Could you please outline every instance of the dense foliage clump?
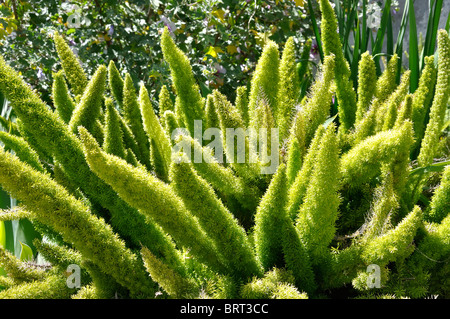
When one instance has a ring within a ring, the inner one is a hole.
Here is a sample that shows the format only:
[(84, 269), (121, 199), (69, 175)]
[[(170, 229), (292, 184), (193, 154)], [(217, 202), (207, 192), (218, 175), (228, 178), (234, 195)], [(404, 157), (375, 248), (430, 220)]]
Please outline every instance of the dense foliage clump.
[[(349, 65), (342, 52), (335, 16), (328, 0), (322, 0), (324, 61), (305, 99), (299, 100), (300, 79), (293, 55), (293, 41), (288, 39), (281, 55), (275, 42), (267, 40), (249, 88), (238, 86), (234, 102), (217, 90), (203, 97), (186, 55), (177, 46), (167, 27), (161, 33), (161, 49), (169, 65), (175, 102), (168, 98), (168, 87), (162, 87), (159, 96), (160, 112), (155, 112), (144, 84), (137, 91), (129, 75), (122, 77), (113, 62), (101, 66), (89, 77), (60, 34), (54, 37), (62, 68), (53, 81), (53, 108), (46, 104), (4, 60), (0, 57), (0, 89), (14, 109), (17, 119), (0, 137), (5, 145), (0, 151), (0, 185), (21, 202), (17, 208), (0, 212), (0, 220), (29, 219), (44, 238), (34, 242), (37, 252), (50, 264), (20, 261), (5, 249), (0, 247), (0, 262), (7, 275), (0, 277), (0, 298), (258, 298), (329, 298), (337, 288), (348, 297), (372, 298), (395, 297), (423, 298), (432, 295), (448, 297), (450, 293), (449, 276), (450, 239), (448, 141), (444, 121), (450, 89), (450, 37), (444, 29), (438, 32), (438, 58), (436, 67), (428, 57), (418, 89), (409, 93), (410, 71), (405, 71), (397, 85), (397, 57), (393, 55), (381, 77), (376, 76), (374, 58), (367, 52), (359, 63), (357, 88), (353, 84)], [(80, 287), (75, 287), (66, 281), (70, 265), (79, 267)], [(337, 115), (331, 114), (334, 95), (338, 104)]]

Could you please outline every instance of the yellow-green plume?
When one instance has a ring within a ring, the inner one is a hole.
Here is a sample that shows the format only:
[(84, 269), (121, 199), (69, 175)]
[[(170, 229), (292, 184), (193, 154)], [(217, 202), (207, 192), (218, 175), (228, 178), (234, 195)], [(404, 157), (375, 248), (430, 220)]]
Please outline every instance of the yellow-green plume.
[(106, 152), (117, 156), (125, 159), (125, 148), (123, 142), (123, 134), (120, 125), (119, 115), (117, 110), (114, 105), (112, 99), (109, 98), (105, 100), (106, 111), (105, 120), (105, 131), (104, 135), (103, 148)]
[(339, 154), (338, 143), (334, 124), (330, 124), (326, 129), (321, 139), (317, 152), (313, 171), (306, 189), (306, 193), (298, 214), (296, 221), (296, 227), (313, 263), (317, 262), (320, 257), (331, 242), (335, 235), (336, 227), (337, 212), (340, 201), (338, 192), (340, 187)]
[(58, 71), (60, 72), (55, 73), (53, 77), (52, 96), (54, 106), (58, 114), (65, 123), (69, 123), (76, 105), (71, 96), (70, 95), (69, 90), (65, 81), (63, 71)]
[[(437, 71), (434, 62), (434, 56), (429, 56), (424, 58), (425, 66), (420, 77), (418, 89), (414, 92), (412, 110), (412, 119), (414, 126), (414, 131), (416, 139), (415, 148), (419, 147), (424, 135), (426, 124), (426, 117), (429, 111), (434, 94), (434, 90), (436, 82)], [(418, 154), (413, 154), (415, 159)]]
[(439, 187), (435, 191), (432, 198), (430, 205), (430, 211), (426, 215), (429, 220), (439, 223), (450, 214), (450, 164), (443, 171)]
[[(87, 160), (91, 169), (117, 192), (121, 198), (160, 225), (178, 244), (190, 249), (200, 261), (205, 263), (219, 271), (224, 270), (225, 268), (216, 247), (212, 241), (201, 228), (198, 222), (187, 209), (181, 199), (175, 193), (172, 188), (149, 173), (144, 168), (130, 166), (126, 161), (102, 151), (91, 135), (84, 129), (80, 127), (80, 135), (83, 142), (84, 150)], [(149, 249), (155, 244), (146, 245)]]
[(330, 107), (332, 100), (332, 92), (330, 88), (335, 76), (335, 57), (333, 54), (325, 57), (325, 60), (320, 74), (316, 79), (310, 90), (309, 97), (301, 112), (304, 114), (305, 136), (305, 145), (308, 146), (313, 138), (318, 126), (324, 123), (330, 113)]
[(291, 121), (296, 104), (297, 104), (300, 90), (300, 81), (298, 73), (296, 69), (296, 63), (294, 38), (290, 37), (285, 44), (280, 63), (279, 68), (278, 104), (275, 115), (276, 124), (279, 129), (279, 134), (280, 140), (284, 140), (288, 134)]
[(61, 64), (67, 79), (71, 86), (74, 95), (82, 95), (85, 89), (88, 84), (88, 80), (85, 74), (80, 62), (61, 35), (55, 32), (54, 36), (55, 46), (59, 57), (61, 61)]
[(108, 66), (108, 84), (110, 91), (112, 94), (115, 100), (118, 104), (121, 108), (123, 104), (123, 91), (124, 85), (123, 80), (114, 62), (111, 60)]
[(164, 180), (168, 180), (169, 170), (171, 159), (171, 142), (169, 137), (164, 130), (158, 118), (155, 113), (149, 98), (147, 90), (144, 85), (141, 84), (139, 96), (139, 105), (142, 116), (144, 129), (148, 136), (148, 139), (153, 142), (151, 152), (157, 152), (160, 158), (158, 163), (153, 162), (153, 166), (159, 168), (157, 174)]
[(105, 90), (107, 71), (106, 66), (100, 66), (95, 73), (87, 86), (81, 99), (74, 111), (69, 123), (69, 130), (76, 135), (77, 131), (77, 127), (80, 125), (86, 127), (98, 140), (101, 136), (101, 131), (97, 121), (100, 117), (103, 100), (103, 94)]
[(200, 224), (207, 234), (215, 243), (219, 251), (223, 255), (230, 272), (234, 276), (242, 279), (251, 277), (257, 275), (262, 275), (262, 270), (255, 257), (245, 231), (239, 224), (231, 212), (227, 209), (216, 195), (213, 188), (201, 177), (196, 172), (191, 163), (182, 162), (178, 163), (174, 162), (171, 166), (171, 185), (182, 199), (186, 206), (193, 215), (197, 217)]
[(143, 126), (143, 122), (138, 100), (133, 82), (131, 76), (128, 74), (126, 74), (124, 82), (123, 95), (123, 118), (133, 134), (135, 140), (138, 148), (138, 150), (133, 150), (138, 152), (136, 155), (141, 163), (145, 165), (149, 169), (151, 169), (150, 156), (150, 144), (146, 133)]
[(236, 107), (239, 111), (243, 120), (245, 126), (247, 127), (249, 124), (249, 109), (248, 111), (249, 104), (247, 92), (247, 87), (245, 86), (239, 86), (236, 90), (236, 96), (235, 105)]
[(340, 127), (345, 131), (349, 129), (354, 125), (356, 112), (357, 108), (356, 103), (356, 94), (353, 88), (353, 83), (350, 79), (350, 70), (349, 65), (344, 56), (337, 28), (337, 19), (329, 0), (320, 0), (320, 9), (322, 13), (322, 23), (321, 27), (322, 31), (321, 37), (322, 35), (323, 48), (325, 56), (332, 54), (335, 54), (335, 72), (336, 94), (338, 105), (339, 118), (341, 125)]
[(447, 105), (450, 92), (450, 41), (448, 33), (444, 30), (439, 30), (438, 35), (438, 73), (437, 77), (436, 90), (430, 111), (430, 118), (428, 122), (418, 158), (418, 162), (420, 166), (425, 166), (431, 164), (437, 152), (439, 138), (442, 132)]
[(377, 77), (376, 76), (376, 67), (373, 58), (369, 53), (370, 52), (366, 52), (361, 55), (361, 59), (358, 65), (358, 98), (357, 105), (356, 118), (355, 122), (358, 123), (362, 120), (365, 114), (369, 108), (375, 93)]
[(255, 128), (260, 128), (260, 123), (257, 122), (259, 117), (258, 114), (260, 110), (258, 108), (260, 99), (266, 99), (272, 112), (276, 113), (278, 106), (278, 94), (279, 72), (279, 54), (277, 45), (273, 41), (269, 41), (265, 45), (261, 56), (258, 61), (255, 71), (252, 78), (249, 99), (249, 126)]
[(173, 84), (175, 89), (177, 106), (176, 110), (178, 118), (182, 120), (186, 125), (191, 135), (194, 136), (194, 120), (200, 120), (204, 118), (204, 111), (202, 98), (200, 94), (199, 87), (194, 78), (189, 60), (186, 56), (176, 45), (171, 37), (167, 28), (164, 28), (161, 38), (161, 46), (165, 60), (169, 63)]

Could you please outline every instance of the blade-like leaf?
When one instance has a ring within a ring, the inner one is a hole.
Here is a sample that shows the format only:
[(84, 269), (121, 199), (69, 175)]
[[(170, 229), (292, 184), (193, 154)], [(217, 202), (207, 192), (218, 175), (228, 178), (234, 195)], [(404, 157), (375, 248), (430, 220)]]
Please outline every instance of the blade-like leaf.
[(311, 19), (311, 21), (314, 33), (316, 39), (317, 45), (319, 52), (320, 58), (323, 64), (324, 59), (324, 55), (322, 45), (320, 33), (314, 14), (314, 10), (312, 5), (312, 1), (310, 0), (308, 0), (308, 4), (309, 16)]
[(377, 32), (374, 45), (371, 47), (373, 47), (372, 54), (374, 56), (374, 60), (377, 68), (377, 73), (379, 74), (381, 73), (380, 62), (380, 56), (377, 54), (381, 53), (381, 51), (383, 46), (384, 38), (390, 13), (391, 4), (391, 0), (386, 0), (386, 1), (382, 14), (380, 26)]
[(414, 93), (418, 86), (419, 76), (420, 71), (419, 68), (419, 59), (418, 48), (417, 31), (416, 22), (414, 8), (413, 0), (409, 0), (409, 8), (410, 6), (409, 15), (409, 67), (411, 71), (410, 84), (410, 92)]
[(362, 12), (363, 10), (362, 21), (362, 31), (361, 48), (361, 52), (363, 52), (367, 51), (368, 45), (368, 35), (370, 31), (367, 28), (367, 11), (366, 13), (367, 0), (363, 0), (363, 5)]
[(437, 36), (437, 31), (438, 31), (441, 13), (443, 2), (442, 0), (436, 0), (434, 10), (432, 11), (432, 15), (429, 16), (433, 16), (432, 26), (433, 27), (428, 30), (427, 31), (427, 36), (429, 31), (431, 33), (429, 46), (427, 47), (428, 51), (425, 56), (431, 55), (434, 53)]
[[(359, 22), (356, 15), (357, 11), (357, 6), (358, 2), (356, 1), (355, 0), (351, 7), (345, 9), (350, 11), (349, 12), (346, 25), (345, 26), (345, 30), (341, 31), (344, 35), (343, 42), (343, 47), (347, 52), (348, 50), (348, 55), (347, 59), (352, 65), (353, 61), (352, 58), (354, 57), (355, 53), (352, 54), (350, 49), (349, 40), (350, 32), (352, 29), (355, 22), (356, 20), (356, 24), (359, 25)], [(359, 51), (359, 46), (357, 49), (356, 46), (356, 42), (355, 45), (354, 52)], [(360, 42), (358, 38), (357, 40), (355, 35), (355, 43), (356, 41)]]
[(450, 12), (447, 18), (445, 29), (448, 33), (450, 29)]
[(353, 54), (351, 62), (351, 78), (354, 84), (354, 87), (357, 87), (358, 65), (361, 56), (360, 43), (360, 24), (358, 19), (357, 22), (357, 26), (354, 38), (354, 47)]
[(33, 253), (31, 248), (27, 245), (21, 242), (20, 241), (21, 246), (21, 250), (20, 257), (19, 257), (21, 261), (28, 261), (33, 259)]
[[(4, 249), (6, 245), (6, 232), (5, 225), (3, 221), (0, 221), (0, 249)], [(0, 268), (0, 276), (2, 276), (6, 274), (3, 268), (1, 266)]]
[(329, 124), (333, 122), (336, 118), (338, 114), (337, 114), (333, 116), (328, 118), (323, 124), (324, 128), (327, 128)]
[(398, 68), (397, 75), (397, 83), (401, 82), (400, 81), (402, 63), (403, 55), (403, 41), (406, 30), (409, 17), (409, 2), (407, 1), (406, 0), (405, 4), (402, 18), (397, 38), (397, 41), (395, 45), (394, 51), (397, 55), (399, 58)]
[(419, 175), (424, 174), (431, 172), (439, 172), (444, 170), (447, 165), (450, 165), (450, 159), (449, 161), (445, 161), (432, 164), (428, 166), (422, 167), (421, 167), (414, 169), (410, 172), (410, 176), (414, 175), (419, 174)]
[(387, 39), (387, 49), (386, 54), (387, 52), (388, 56), (392, 56), (393, 54), (394, 49), (393, 48), (393, 33), (392, 18), (391, 11), (389, 11), (389, 16), (387, 26), (387, 35), (386, 33)]

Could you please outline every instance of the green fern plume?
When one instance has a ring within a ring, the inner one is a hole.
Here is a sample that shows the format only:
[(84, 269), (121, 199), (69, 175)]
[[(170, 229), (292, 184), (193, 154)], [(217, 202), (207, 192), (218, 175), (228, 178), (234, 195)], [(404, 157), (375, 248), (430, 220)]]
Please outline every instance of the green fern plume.
[(54, 34), (54, 39), (56, 50), (61, 61), (61, 65), (75, 95), (82, 95), (84, 91), (88, 84), (88, 80), (79, 60), (62, 37), (62, 36), (57, 33)]
[(70, 95), (69, 90), (66, 83), (63, 72), (59, 71), (60, 72), (55, 73), (53, 77), (52, 96), (54, 105), (57, 112), (62, 119), (65, 123), (69, 123), (73, 112), (76, 106), (75, 103)]

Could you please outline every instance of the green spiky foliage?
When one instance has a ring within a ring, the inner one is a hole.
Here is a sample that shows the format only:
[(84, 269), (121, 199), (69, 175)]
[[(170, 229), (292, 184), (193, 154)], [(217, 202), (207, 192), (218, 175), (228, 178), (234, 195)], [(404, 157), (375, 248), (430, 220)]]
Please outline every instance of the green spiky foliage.
[(158, 96), (159, 116), (162, 125), (163, 125), (164, 128), (166, 124), (165, 121), (165, 117), (163, 116), (166, 111), (174, 111), (174, 106), (170, 96), (170, 94), (168, 90), (166, 85), (163, 85), (160, 92)]
[(113, 95), (116, 102), (121, 106), (123, 105), (123, 96), (124, 82), (114, 62), (112, 61), (111, 60), (108, 66), (108, 85), (112, 95)]
[(357, 109), (355, 121), (357, 123), (361, 121), (364, 115), (368, 109), (373, 98), (376, 90), (376, 83), (377, 79), (376, 74), (376, 68), (375, 63), (372, 56), (368, 52), (362, 53), (361, 59), (358, 65), (358, 94)]
[[(364, 54), (359, 66), (357, 89), (349, 79), (349, 70), (339, 46), (334, 13), (328, 1), (320, 0), (323, 17), (324, 63), (301, 103), (296, 100), (307, 92), (304, 81), (292, 87), (300, 70), (293, 66), (293, 42), (287, 42), (280, 60), (277, 45), (270, 41), (265, 46), (249, 87), (239, 87), (233, 103), (219, 89), (206, 96), (201, 96), (187, 57), (176, 45), (167, 29), (162, 32), (161, 45), (172, 74), (172, 84), (158, 93), (159, 113), (144, 85), (137, 92), (129, 75), (122, 79), (115, 65), (99, 66), (93, 75), (83, 75), (81, 65), (60, 36), (55, 36), (63, 68), (55, 77), (53, 107), (44, 103), (19, 74), (0, 58), (0, 91), (8, 100), (16, 116), (15, 129), (0, 133), (0, 186), (19, 201), (19, 207), (0, 211), (0, 220), (29, 219), (43, 238), (35, 241), (32, 261), (19, 260), (2, 247), (0, 251), (0, 263), (7, 276), (0, 276), (0, 298), (285, 298), (370, 297), (421, 298), (433, 295), (448, 297), (450, 293), (448, 187), (449, 183), (448, 152), (437, 144), (449, 138), (443, 128), (449, 90), (448, 79), (448, 33), (441, 31), (438, 38), (439, 56), (435, 70), (428, 57), (417, 93), (408, 93), (409, 71), (403, 71), (401, 84), (396, 84), (398, 57), (392, 56), (380, 78), (374, 77), (372, 56)], [(70, 288), (68, 266), (80, 266), (80, 288)], [(370, 288), (368, 265), (380, 268), (380, 288)], [(230, 136), (235, 148), (227, 148), (227, 131), (248, 133), (250, 127), (257, 135)], [(333, 113), (332, 95), (337, 96), (338, 116)], [(285, 130), (283, 138), (270, 130), (279, 126)], [(436, 89), (432, 89), (433, 69), (437, 72)], [(268, 158), (277, 166), (268, 174)], [(168, 88), (176, 97), (173, 106)], [(262, 143), (266, 130), (269, 139)], [(435, 163), (438, 155), (443, 161)]]
[(376, 85), (375, 96), (380, 102), (384, 102), (393, 92), (397, 86), (396, 81), (396, 76), (398, 67), (399, 59), (397, 54), (394, 54), (389, 60), (388, 64), (387, 64), (386, 68), (382, 74), (377, 80)]
[(52, 96), (54, 105), (57, 112), (62, 119), (65, 123), (69, 123), (73, 112), (76, 106), (69, 92), (69, 90), (64, 77), (64, 73), (61, 71), (57, 72), (53, 77)]
[(88, 84), (88, 80), (86, 75), (82, 67), (80, 62), (77, 57), (70, 48), (61, 35), (55, 32), (54, 36), (54, 40), (57, 53), (61, 61), (61, 65), (68, 80), (71, 86), (74, 95), (82, 95), (85, 89)]
[(449, 292), (450, 284), (448, 280), (450, 271), (448, 264), (450, 256), (450, 240), (448, 235), (450, 231), (450, 218), (447, 211), (446, 217), (439, 223), (425, 223), (425, 234), (423, 239), (418, 245), (410, 259), (406, 261), (406, 269), (413, 269), (413, 274), (418, 277), (417, 281), (406, 284), (400, 286), (410, 294), (418, 298), (422, 298), (431, 292), (440, 294), (445, 298), (449, 298)]
[(284, 140), (287, 136), (290, 127), (294, 109), (298, 101), (298, 97), (300, 92), (300, 82), (299, 75), (296, 71), (295, 50), (294, 39), (291, 37), (286, 41), (280, 62), (279, 69), (279, 79), (278, 100), (278, 104), (275, 115), (276, 115), (276, 124), (279, 129), (280, 139)]
[(310, 91), (310, 98), (306, 101), (302, 111), (305, 123), (305, 145), (308, 146), (313, 138), (316, 131), (320, 124), (323, 124), (330, 114), (330, 109), (332, 94), (331, 86), (334, 79), (335, 63), (335, 59), (334, 55), (328, 55), (325, 59), (324, 64), (321, 71), (322, 75), (318, 76)]
[(429, 120), (425, 131), (423, 140), (418, 158), (418, 162), (420, 166), (425, 166), (430, 164), (433, 162), (433, 158), (437, 155), (437, 147), (438, 141), (442, 132), (447, 105), (449, 96), (449, 92), (448, 88), (450, 84), (450, 41), (448, 33), (444, 30), (440, 30), (438, 33), (438, 50), (439, 56), (437, 76), (436, 89), (430, 111)]
[(248, 105), (249, 104), (248, 97), (247, 87), (245, 86), (239, 86), (236, 90), (236, 99), (235, 104), (240, 113), (245, 125), (248, 126), (249, 122)]
[(1, 131), (0, 132), (0, 141), (3, 142), (4, 146), (9, 149), (13, 150), (18, 158), (27, 163), (35, 169), (43, 173), (44, 169), (39, 159), (39, 156), (35, 150), (30, 147), (26, 140), (19, 136), (17, 136)]
[(152, 278), (159, 283), (160, 286), (169, 294), (175, 298), (191, 298), (197, 295), (199, 287), (191, 280), (182, 276), (155, 256), (144, 246), (141, 251), (141, 252), (145, 267)]
[(168, 134), (170, 134), (176, 130), (176, 129), (181, 126), (178, 123), (178, 121), (174, 112), (169, 110), (170, 111), (165, 111), (162, 118), (164, 123), (165, 129)]
[(416, 139), (415, 148), (413, 156), (417, 158), (417, 150), (420, 146), (420, 143), (424, 135), (426, 124), (426, 120), (434, 94), (434, 88), (435, 88), (437, 72), (434, 63), (434, 56), (430, 56), (424, 58), (425, 66), (420, 78), (418, 89), (414, 92), (412, 110), (412, 118), (414, 125), (414, 130)]
[(376, 264), (381, 267), (386, 265), (387, 263), (396, 261), (399, 258), (404, 258), (410, 254), (411, 254), (414, 248), (411, 244), (416, 232), (422, 221), (421, 210), (417, 205), (413, 211), (409, 214), (393, 229), (389, 230), (383, 234), (375, 237), (364, 247), (362, 254), (362, 259), (368, 264)]
[(151, 142), (152, 164), (158, 177), (159, 177), (163, 180), (168, 180), (170, 162), (171, 160), (171, 145), (170, 138), (163, 128), (158, 117), (157, 117), (153, 108), (146, 88), (142, 85), (140, 88), (139, 99), (139, 105), (142, 116), (142, 118), (144, 129), (147, 134), (148, 138)]
[(306, 191), (308, 185), (311, 177), (320, 141), (325, 129), (321, 124), (316, 131), (314, 138), (311, 143), (306, 154), (300, 170), (297, 173), (292, 181), (292, 184), (289, 190), (288, 199), (288, 214), (292, 219), (296, 219), (297, 214), (299, 208), (303, 201)]
[(299, 99), (303, 98), (310, 84), (310, 79), (308, 69), (309, 71), (309, 59), (312, 46), (312, 39), (306, 39), (304, 46), (301, 53), (300, 60), (297, 65), (297, 70), (301, 85)]
[(262, 270), (255, 257), (244, 229), (239, 224), (232, 214), (214, 194), (214, 189), (202, 178), (196, 173), (191, 163), (185, 163), (181, 162), (172, 164), (171, 169), (171, 178), (173, 187), (181, 197), (186, 206), (198, 219), (202, 227), (213, 241), (216, 243), (218, 249), (225, 259), (230, 273), (234, 276), (240, 278), (248, 278), (252, 276), (261, 274)]
[(357, 107), (356, 94), (350, 76), (350, 67), (344, 56), (337, 28), (337, 20), (332, 7), (328, 0), (320, 0), (319, 3), (323, 18), (322, 19), (322, 37), (324, 54), (327, 55), (334, 54), (335, 58), (335, 72), (336, 94), (338, 106), (340, 123), (344, 132), (353, 127), (355, 120)]
[(290, 272), (274, 268), (274, 269), (266, 273), (262, 279), (256, 278), (249, 283), (242, 287), (241, 295), (243, 299), (308, 299), (308, 296), (304, 293), (299, 292), (294, 285), (294, 278)]
[(295, 283), (301, 290), (309, 293), (315, 290), (314, 278), (309, 257), (296, 229), (294, 223), (289, 216), (286, 208), (288, 186), (286, 172), (286, 166), (282, 164), (273, 178), (258, 207), (255, 217), (254, 237), (256, 254), (262, 265), (266, 271), (276, 267), (281, 267), (285, 266), (293, 275)]
[(150, 143), (147, 135), (144, 129), (138, 98), (133, 82), (130, 75), (126, 74), (124, 82), (123, 93), (123, 117), (125, 122), (130, 129), (137, 145), (137, 153), (134, 153), (141, 163), (149, 168), (151, 167), (150, 158)]
[(213, 94), (208, 94), (206, 101), (205, 113), (206, 119), (206, 126), (210, 128), (216, 128), (220, 127), (220, 123), (217, 111), (216, 111), (214, 102), (214, 98)]
[(438, 223), (442, 221), (448, 214), (450, 210), (450, 166), (447, 166), (442, 174), (441, 182), (439, 186), (434, 193), (431, 201), (429, 211), (427, 214), (427, 219), (434, 222)]
[(412, 122), (406, 121), (400, 128), (381, 132), (375, 135), (369, 137), (357, 145), (345, 154), (342, 155), (341, 169), (343, 176), (343, 181), (354, 186), (363, 184), (370, 181), (379, 176), (385, 167), (385, 162), (393, 165), (406, 162), (408, 166), (409, 156), (409, 152), (413, 142)]
[(384, 106), (377, 111), (380, 113), (379, 118), (384, 120), (383, 121), (381, 130), (385, 131), (386, 130), (390, 129), (394, 126), (395, 122), (399, 117), (397, 113), (398, 113), (399, 106), (406, 96), (408, 92), (409, 83), (410, 79), (410, 71), (406, 71), (402, 76), (400, 85), (396, 89), (391, 95), (386, 102)]
[(334, 237), (335, 233), (335, 223), (337, 218), (339, 202), (339, 196), (338, 191), (340, 186), (339, 179), (339, 152), (337, 138), (334, 125), (329, 125), (321, 137), (317, 150), (316, 157), (310, 180), (307, 186), (303, 202), (299, 209), (296, 222), (296, 226), (303, 241), (313, 262), (320, 259), (320, 255), (326, 250)]
[(412, 107), (413, 95), (411, 94), (407, 94), (409, 95), (406, 95), (403, 101), (400, 106), (400, 108), (393, 127), (396, 128), (400, 127), (405, 121), (411, 121), (412, 115)]
[(72, 133), (76, 134), (78, 126), (84, 126), (98, 139), (102, 139), (103, 135), (102, 128), (98, 121), (102, 110), (102, 99), (105, 88), (107, 72), (106, 67), (100, 66), (93, 76), (85, 90), (80, 101), (73, 112), (69, 124), (69, 129)]
[[(213, 94), (215, 107), (219, 115), (220, 127), (222, 133), (223, 149), (228, 163), (244, 178), (249, 181), (252, 181), (259, 178), (260, 168), (260, 162), (254, 163), (250, 160), (250, 152), (246, 151), (244, 160), (238, 158), (237, 142), (234, 141), (240, 142), (244, 141), (245, 149), (249, 150), (250, 143), (252, 138), (245, 134), (240, 134), (241, 138), (230, 135), (226, 130), (235, 129), (242, 133), (245, 128), (242, 118), (238, 110), (223, 94), (216, 90), (215, 90)], [(254, 116), (264, 115), (264, 112), (258, 111), (260, 114)], [(267, 108), (269, 106), (265, 104)], [(241, 154), (244, 152), (238, 152)]]
[(184, 123), (185, 124), (192, 137), (194, 134), (194, 120), (199, 120), (204, 118), (204, 108), (198, 85), (195, 81), (190, 63), (185, 54), (177, 47), (170, 34), (167, 28), (164, 28), (161, 38), (161, 47), (165, 60), (169, 63), (174, 87), (176, 94), (175, 108), (177, 118), (180, 123)]
[(126, 152), (123, 141), (123, 134), (120, 125), (120, 121), (118, 112), (113, 103), (112, 99), (106, 99), (105, 102), (106, 111), (105, 118), (105, 123), (106, 123), (104, 135), (103, 148), (106, 152), (117, 156), (122, 158), (126, 158)]
[(166, 85), (161, 86), (161, 90), (158, 97), (159, 107), (159, 114), (164, 114), (164, 112), (169, 110), (172, 111), (174, 110), (174, 106), (172, 101), (170, 97), (170, 94), (168, 90)]
[(291, 185), (295, 179), (297, 172), (301, 169), (305, 152), (305, 128), (303, 112), (297, 112), (290, 130), (289, 143), (285, 146), (287, 149), (286, 169), (287, 179), (288, 184)]
[[(34, 213), (33, 217), (61, 233), (67, 241), (71, 242), (82, 251), (90, 250), (88, 258), (92, 260), (107, 273), (115, 272), (116, 280), (128, 286), (135, 295), (147, 294), (155, 288), (153, 284), (146, 285), (145, 282), (149, 282), (142, 267), (138, 266), (136, 256), (125, 247), (125, 243), (100, 219), (91, 214), (88, 206), (74, 198), (61, 186), (54, 181), (46, 174), (38, 172), (28, 165), (22, 162), (16, 157), (1, 150), (0, 155), (2, 166), (0, 179), (3, 187), (20, 199), (27, 209)], [(32, 184), (39, 191), (35, 194), (28, 192), (27, 188), (22, 185)], [(131, 272), (136, 276), (137, 281), (130, 279)], [(16, 175), (18, 171), (22, 171), (20, 175)], [(57, 222), (63, 220), (63, 224)]]
[(249, 103), (248, 107), (249, 117), (249, 125), (254, 128), (260, 127), (261, 123), (259, 123), (261, 111), (260, 105), (260, 101), (266, 99), (269, 106), (273, 113), (277, 114), (278, 103), (279, 63), (280, 65), (278, 46), (272, 41), (266, 42), (266, 44), (259, 60), (252, 78), (249, 96)]

